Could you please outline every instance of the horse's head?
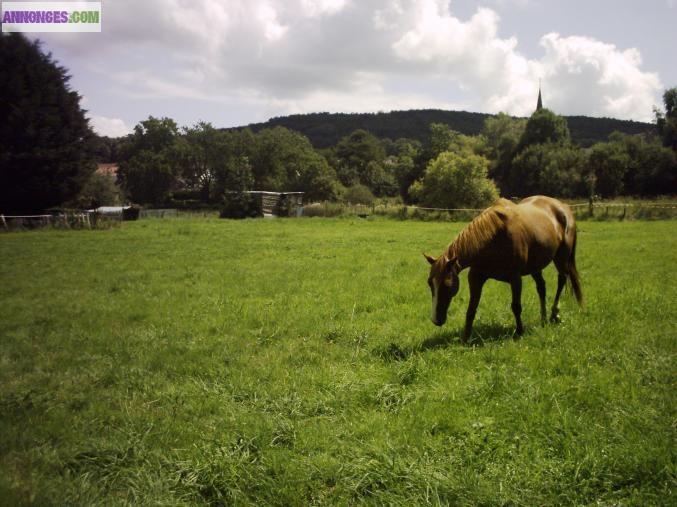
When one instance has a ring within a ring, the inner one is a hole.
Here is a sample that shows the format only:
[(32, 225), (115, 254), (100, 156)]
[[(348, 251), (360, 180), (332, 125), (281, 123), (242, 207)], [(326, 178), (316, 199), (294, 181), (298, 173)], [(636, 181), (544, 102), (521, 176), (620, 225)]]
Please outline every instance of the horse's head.
[(459, 289), (459, 274), (461, 267), (456, 258), (449, 259), (445, 254), (436, 259), (428, 255), (424, 254), (424, 256), (431, 265), (430, 273), (428, 278), (428, 282), (432, 295), (432, 309), (431, 320), (435, 325), (440, 326), (446, 322), (448, 309), (452, 298), (456, 295)]

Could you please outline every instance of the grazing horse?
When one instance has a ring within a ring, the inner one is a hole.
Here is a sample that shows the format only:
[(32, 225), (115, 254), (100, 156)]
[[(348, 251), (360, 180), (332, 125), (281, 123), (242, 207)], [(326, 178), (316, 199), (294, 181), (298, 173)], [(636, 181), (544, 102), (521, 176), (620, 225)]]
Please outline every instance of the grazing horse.
[(470, 299), (466, 315), (465, 329), (460, 340), (465, 343), (470, 336), (483, 285), (490, 278), (512, 284), (512, 309), (516, 322), (516, 334), (521, 335), (524, 329), (521, 317), (521, 302), (522, 276), (531, 275), (535, 282), (539, 298), (542, 322), (546, 322), (546, 289), (542, 270), (553, 260), (558, 272), (558, 284), (550, 318), (554, 322), (559, 321), (559, 298), (568, 278), (579, 305), (584, 303), (579, 276), (575, 265), (576, 227), (572, 212), (566, 204), (547, 196), (531, 196), (516, 204), (506, 199), (499, 199), (495, 204), (478, 215), (447, 247), (443, 254), (436, 259), (424, 254), (431, 266), (428, 284), (432, 293), (432, 322), (439, 327), (445, 323), (450, 302), (459, 290), (459, 273), (466, 268), (470, 268), (468, 276)]

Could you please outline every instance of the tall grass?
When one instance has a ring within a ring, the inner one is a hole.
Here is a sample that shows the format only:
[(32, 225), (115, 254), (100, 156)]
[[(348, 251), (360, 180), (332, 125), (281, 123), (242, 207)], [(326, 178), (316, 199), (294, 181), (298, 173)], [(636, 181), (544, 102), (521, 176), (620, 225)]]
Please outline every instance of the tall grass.
[[(677, 237), (674, 222), (580, 222), (577, 261), (588, 305), (581, 311), (570, 297), (562, 301), (562, 324), (541, 327), (535, 287), (526, 279), (523, 300), (526, 336), (514, 341), (509, 286), (488, 282), (478, 312), (472, 346), (461, 346), (458, 339), (468, 298), (465, 278), (444, 329), (430, 325), (426, 263), (419, 252), (439, 253), (464, 224), (347, 219), (267, 220), (230, 221), (194, 218), (128, 223), (109, 231), (39, 231), (0, 235), (0, 500), (9, 505), (171, 504), (300, 505), (316, 504), (603, 505), (667, 505), (675, 502), (675, 350)], [(554, 293), (555, 273), (550, 267), (546, 274), (549, 301)]]

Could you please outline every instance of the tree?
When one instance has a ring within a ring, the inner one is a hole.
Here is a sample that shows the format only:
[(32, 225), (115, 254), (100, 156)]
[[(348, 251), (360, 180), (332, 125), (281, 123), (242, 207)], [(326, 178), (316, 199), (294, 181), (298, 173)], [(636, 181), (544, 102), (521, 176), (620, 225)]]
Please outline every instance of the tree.
[(258, 200), (246, 191), (253, 189), (254, 177), (253, 171), (248, 159), (244, 156), (241, 156), (237, 159), (232, 159), (233, 166), (227, 173), (227, 178), (225, 182), (226, 190), (223, 196), (223, 206), (220, 213), (220, 218), (243, 218), (261, 216), (262, 211)]
[(422, 179), (413, 184), (410, 192), (421, 204), (431, 207), (454, 208), (482, 208), (495, 201), (498, 197), (498, 192), (494, 183), (487, 178), (488, 173), (489, 161), (483, 156), (472, 154), (459, 155), (451, 152), (443, 152), (435, 159), (429, 163)]
[(234, 173), (240, 170), (245, 164), (251, 174), (251, 179), (245, 178), (249, 186), (245, 189), (250, 190), (255, 186), (253, 174), (250, 161), (255, 157), (256, 151), (256, 137), (248, 127), (242, 130), (222, 132), (219, 149), (220, 154), (219, 161), (212, 168), (214, 172), (210, 193), (210, 199), (212, 202), (221, 201), (226, 190), (233, 190)]
[(615, 132), (610, 138), (610, 142), (620, 144), (629, 158), (628, 170), (625, 174), (624, 183), (624, 189), (628, 193), (646, 196), (654, 196), (664, 194), (677, 194), (677, 153), (668, 147), (663, 146), (661, 142), (652, 136), (638, 135), (626, 135)]
[(576, 195), (582, 195), (586, 193), (582, 170), (584, 166), (584, 156), (579, 148), (548, 143), (546, 144), (535, 144), (528, 147), (516, 156), (512, 161), (508, 184), (513, 194), (517, 196), (526, 196), (536, 194), (542, 194), (560, 197), (572, 197)]
[(71, 204), (76, 207), (89, 209), (101, 206), (109, 206), (118, 205), (122, 202), (121, 197), (121, 191), (115, 181), (115, 176), (93, 172), (85, 183), (76, 199)]
[(489, 117), (485, 120), (484, 127), (481, 134), (484, 139), (482, 154), (490, 160), (489, 176), (496, 181), (503, 195), (508, 195), (512, 193), (508, 179), (512, 161), (526, 126), (526, 120), (513, 118), (504, 113), (500, 113), (495, 117)]
[(527, 122), (519, 143), (517, 151), (521, 151), (532, 145), (545, 143), (565, 145), (570, 142), (570, 136), (566, 121), (563, 117), (556, 115), (551, 111), (544, 108), (534, 112)]
[(430, 125), (431, 136), (430, 134), (430, 158), (433, 159), (443, 152), (450, 151), (458, 154), (469, 153), (476, 153), (481, 151), (482, 140), (476, 136), (467, 136), (459, 132), (452, 130), (447, 124), (434, 123)]
[(615, 132), (611, 135), (608, 143), (599, 143), (593, 146), (588, 164), (589, 170), (594, 173), (597, 180), (596, 191), (605, 196), (614, 196), (622, 193), (649, 196), (654, 196), (664, 194), (673, 194), (677, 192), (677, 157), (675, 152), (671, 149), (662, 145), (654, 136), (642, 135), (627, 135)]
[(134, 127), (134, 132), (121, 149), (123, 161), (119, 164), (118, 179), (129, 198), (138, 203), (159, 206), (164, 204), (170, 192), (177, 184), (177, 148), (176, 144), (178, 133), (177, 124), (171, 118), (164, 118), (158, 119), (151, 116)]
[(375, 198), (373, 194), (367, 186), (358, 183), (352, 186), (347, 188), (344, 193), (343, 198), (346, 202), (353, 204), (357, 204), (372, 205)]
[(637, 162), (631, 165), (637, 167), (632, 173), (632, 178), (628, 185), (634, 193), (646, 196), (667, 195), (674, 195), (677, 191), (677, 156), (674, 150), (655, 143), (646, 143), (639, 152)]
[(668, 147), (677, 152), (677, 86), (665, 91), (663, 97), (665, 112), (664, 114), (657, 110), (655, 110), (656, 121), (658, 130), (663, 142), (664, 146)]
[(594, 191), (604, 197), (615, 197), (623, 192), (625, 176), (630, 166), (631, 161), (628, 153), (622, 143), (618, 142), (610, 142), (606, 143), (596, 143), (592, 148), (588, 161), (588, 168), (590, 172), (594, 177), (595, 184)]
[(217, 169), (228, 155), (228, 147), (225, 138), (227, 134), (216, 129), (209, 123), (199, 122), (192, 127), (183, 127), (183, 135), (176, 140), (177, 159), (180, 166), (180, 174), (187, 189), (199, 192), (202, 202), (209, 202)]
[(350, 186), (358, 182), (368, 186), (367, 175), (367, 167), (371, 161), (381, 164), (385, 157), (385, 150), (377, 138), (365, 130), (357, 129), (348, 136), (343, 137), (338, 143), (336, 147), (336, 155), (338, 162), (337, 175), (342, 184), (346, 186)]
[(404, 200), (408, 199), (408, 190), (412, 183), (421, 177), (426, 165), (419, 162), (423, 153), (422, 144), (416, 140), (404, 138), (400, 138), (395, 141), (395, 146), (396, 154), (384, 160), (384, 164), (395, 179), (400, 194)]
[(80, 96), (69, 88), (67, 70), (57, 65), (50, 54), (43, 53), (38, 42), (31, 42), (19, 33), (0, 34), (0, 137), (0, 212), (33, 213), (58, 205), (76, 196), (95, 168), (91, 147), (93, 135), (80, 104)]
[(332, 183), (336, 178), (324, 157), (316, 152), (305, 136), (282, 127), (276, 127), (272, 129), (263, 129), (256, 137), (256, 150), (252, 163), (257, 187), (264, 190), (287, 191), (304, 191), (308, 200), (319, 200), (336, 198), (339, 190), (337, 183)]

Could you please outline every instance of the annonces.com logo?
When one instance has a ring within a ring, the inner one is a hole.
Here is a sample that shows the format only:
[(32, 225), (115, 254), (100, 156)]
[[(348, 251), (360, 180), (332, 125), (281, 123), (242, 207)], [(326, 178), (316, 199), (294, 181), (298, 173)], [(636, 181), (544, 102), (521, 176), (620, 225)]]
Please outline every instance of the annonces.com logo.
[(2, 32), (101, 32), (102, 13), (101, 2), (89, 2), (79, 1), (77, 2), (2, 2)]

